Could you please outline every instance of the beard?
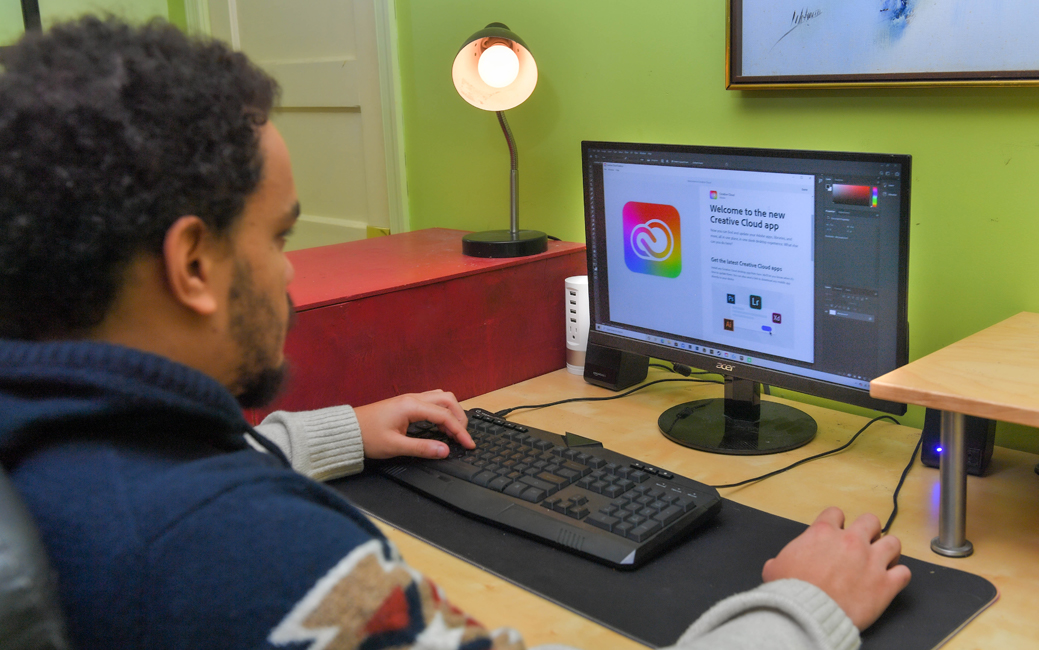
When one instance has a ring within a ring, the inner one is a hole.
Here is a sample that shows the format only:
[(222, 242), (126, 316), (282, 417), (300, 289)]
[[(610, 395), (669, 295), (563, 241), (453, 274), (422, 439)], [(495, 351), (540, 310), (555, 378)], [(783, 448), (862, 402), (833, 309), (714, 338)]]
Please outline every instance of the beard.
[(286, 294), (288, 322), (282, 323), (271, 299), (257, 290), (254, 285), (251, 270), (246, 263), (236, 262), (229, 295), (230, 333), (241, 354), (241, 359), (232, 391), (242, 408), (252, 408), (264, 406), (274, 400), (282, 390), (289, 372), (289, 363), (283, 359), (280, 363), (285, 335), (295, 322), (295, 310), (290, 296)]

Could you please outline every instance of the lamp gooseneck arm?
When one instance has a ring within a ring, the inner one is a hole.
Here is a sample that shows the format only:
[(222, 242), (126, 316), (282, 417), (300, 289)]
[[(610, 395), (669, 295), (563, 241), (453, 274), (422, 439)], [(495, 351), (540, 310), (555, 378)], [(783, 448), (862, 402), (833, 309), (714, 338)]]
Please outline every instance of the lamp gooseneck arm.
[(518, 226), (518, 155), (514, 139), (510, 128), (503, 111), (496, 111), (498, 120), (506, 139), (509, 148), (511, 165), (510, 178), (510, 232), (512, 237), (517, 238), (519, 229)]

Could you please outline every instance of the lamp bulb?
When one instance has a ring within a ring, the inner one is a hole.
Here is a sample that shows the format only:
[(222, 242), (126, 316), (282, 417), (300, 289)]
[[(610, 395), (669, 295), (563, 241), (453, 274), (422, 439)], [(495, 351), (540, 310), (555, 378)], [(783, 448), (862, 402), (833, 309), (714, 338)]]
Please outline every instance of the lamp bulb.
[(482, 80), (488, 85), (495, 88), (504, 88), (515, 81), (519, 72), (519, 60), (516, 54), (510, 47), (500, 44), (491, 46), (482, 53), (478, 62), (478, 73)]

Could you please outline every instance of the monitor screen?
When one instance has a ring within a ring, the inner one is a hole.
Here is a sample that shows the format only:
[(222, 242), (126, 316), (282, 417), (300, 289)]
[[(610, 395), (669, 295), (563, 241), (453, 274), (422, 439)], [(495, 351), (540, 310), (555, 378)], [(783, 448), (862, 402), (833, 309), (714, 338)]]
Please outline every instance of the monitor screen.
[[(726, 398), (757, 401), (761, 383), (894, 413), (905, 413), (904, 405), (876, 400), (868, 395), (871, 380), (908, 362), (907, 284), (911, 157), (903, 155), (595, 142), (582, 143), (588, 258), (591, 344), (668, 360), (727, 375)], [(735, 403), (722, 412), (727, 419), (740, 409)]]

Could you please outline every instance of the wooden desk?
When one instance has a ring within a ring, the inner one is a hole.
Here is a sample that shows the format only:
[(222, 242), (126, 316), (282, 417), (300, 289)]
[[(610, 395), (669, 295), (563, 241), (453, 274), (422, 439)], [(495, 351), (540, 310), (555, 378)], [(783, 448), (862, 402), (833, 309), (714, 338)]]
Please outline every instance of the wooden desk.
[(973, 553), (973, 544), (966, 539), (966, 513), (967, 485), (964, 416), (969, 415), (1039, 427), (1039, 314), (1023, 312), (1006, 320), (871, 381), (871, 395), (876, 398), (925, 406), (941, 410), (941, 472), (939, 535), (932, 540), (932, 551), (952, 557), (962, 557)]
[[(930, 554), (928, 540), (938, 518), (938, 471), (916, 463), (906, 480), (892, 532), (902, 540), (904, 554), (985, 576), (1000, 589), (1001, 599), (964, 628), (943, 649), (997, 648), (1011, 650), (1035, 647), (1039, 632), (1039, 499), (1039, 478), (1032, 471), (1039, 457), (998, 447), (994, 452), (989, 475), (968, 485), (969, 498), (982, 506), (971, 521), (979, 550), (969, 558), (955, 560)], [(658, 413), (685, 400), (721, 395), (721, 386), (668, 382), (615, 401), (566, 404), (542, 410), (514, 412), (510, 420), (558, 432), (568, 431), (601, 440), (609, 447), (710, 484), (728, 483), (755, 476), (844, 443), (868, 419), (795, 402), (786, 402), (806, 411), (820, 423), (817, 439), (798, 450), (770, 456), (724, 456), (695, 451), (669, 442), (655, 428)], [(920, 434), (919, 430), (880, 421), (867, 430), (852, 447), (836, 456), (819, 460), (754, 485), (721, 491), (726, 498), (808, 524), (828, 504), (843, 508), (849, 519), (870, 511), (885, 521), (890, 512), (892, 492)], [(636, 649), (645, 647), (390, 527), (383, 527), (409, 561), (443, 587), (450, 600), (489, 627), (510, 626), (520, 630), (529, 644), (564, 643), (580, 648)], [(523, 404), (535, 404), (573, 396), (604, 396), (614, 394), (586, 383), (563, 369), (466, 401), (465, 406), (497, 410)], [(651, 367), (649, 380), (675, 376)]]

